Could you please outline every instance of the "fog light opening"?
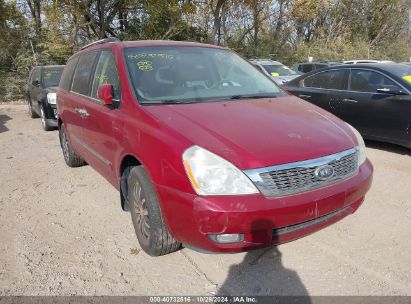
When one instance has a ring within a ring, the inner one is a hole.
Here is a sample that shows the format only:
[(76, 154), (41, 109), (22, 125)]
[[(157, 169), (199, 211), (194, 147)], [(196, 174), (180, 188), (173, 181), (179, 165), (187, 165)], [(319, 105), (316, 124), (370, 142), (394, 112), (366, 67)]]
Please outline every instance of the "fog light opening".
[(211, 240), (217, 243), (235, 243), (242, 242), (244, 239), (244, 234), (210, 234), (208, 235)]

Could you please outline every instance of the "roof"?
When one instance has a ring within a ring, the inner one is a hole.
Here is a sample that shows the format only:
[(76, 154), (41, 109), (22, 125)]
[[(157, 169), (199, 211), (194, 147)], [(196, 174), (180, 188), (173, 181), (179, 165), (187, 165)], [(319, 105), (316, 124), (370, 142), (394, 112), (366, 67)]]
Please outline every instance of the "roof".
[(121, 49), (131, 47), (138, 47), (161, 46), (178, 46), (201, 47), (205, 47), (223, 49), (227, 49), (220, 46), (195, 42), (183, 41), (161, 40), (149, 40), (127, 41), (122, 41), (112, 39), (114, 40), (108, 40), (108, 42), (98, 41), (91, 43), (87, 45), (71, 56), (68, 60), (81, 54), (91, 51), (100, 49), (105, 46), (109, 45), (113, 45)]
[(329, 65), (336, 64), (342, 64), (342, 62), (334, 61), (314, 61), (310, 62), (299, 62), (295, 64), (331, 64)]
[(33, 69), (36, 68), (63, 68), (66, 66), (64, 65), (37, 65), (39, 66), (34, 66)]
[(403, 65), (403, 64), (392, 62), (378, 62), (376, 63), (368, 63), (350, 64), (344, 64), (343, 67), (346, 68), (370, 68), (370, 67), (373, 68), (382, 70), (386, 70), (388, 69), (397, 67), (399, 65)]
[(367, 59), (354, 59), (352, 60), (348, 60), (344, 61), (344, 63), (353, 62), (362, 63), (360, 62), (365, 63), (393, 63), (393, 61), (387, 60), (383, 60)]

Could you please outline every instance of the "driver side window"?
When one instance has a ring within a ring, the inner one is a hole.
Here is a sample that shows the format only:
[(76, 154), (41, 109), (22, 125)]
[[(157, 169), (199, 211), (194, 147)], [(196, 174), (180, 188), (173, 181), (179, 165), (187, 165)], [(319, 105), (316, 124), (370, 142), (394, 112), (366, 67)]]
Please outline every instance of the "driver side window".
[(93, 81), (92, 88), (91, 97), (98, 99), (97, 92), (99, 87), (104, 84), (111, 84), (113, 87), (113, 99), (120, 100), (121, 96), (120, 82), (116, 66), (114, 54), (110, 51), (104, 51), (101, 52), (96, 68)]
[(352, 69), (349, 79), (349, 90), (353, 91), (362, 92), (376, 93), (378, 89), (388, 85), (398, 87), (396, 88), (400, 89), (394, 82), (387, 77), (380, 73), (370, 70)]
[(40, 71), (38, 68), (34, 70), (32, 74), (31, 84), (37, 83), (40, 84)]

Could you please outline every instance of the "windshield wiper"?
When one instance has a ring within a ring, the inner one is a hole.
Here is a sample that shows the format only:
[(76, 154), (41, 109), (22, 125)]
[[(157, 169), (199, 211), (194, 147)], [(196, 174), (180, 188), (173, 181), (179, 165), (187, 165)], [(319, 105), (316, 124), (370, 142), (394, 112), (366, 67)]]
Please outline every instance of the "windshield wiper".
[(267, 98), (275, 98), (278, 96), (272, 95), (234, 95), (227, 98), (230, 99), (250, 99)]
[(168, 104), (177, 104), (192, 103), (199, 102), (196, 100), (169, 100), (165, 99), (167, 100), (147, 100), (140, 102), (143, 104), (151, 105)]

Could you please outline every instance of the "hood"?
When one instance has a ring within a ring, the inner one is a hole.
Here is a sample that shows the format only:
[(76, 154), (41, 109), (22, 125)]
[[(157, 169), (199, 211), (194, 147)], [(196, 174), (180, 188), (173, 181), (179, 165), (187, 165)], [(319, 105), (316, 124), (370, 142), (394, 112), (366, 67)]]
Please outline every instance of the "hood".
[(52, 87), (48, 87), (44, 89), (46, 93), (53, 93), (57, 92), (57, 91), (59, 87), (58, 86), (54, 86)]
[(290, 75), (288, 76), (271, 76), (274, 81), (278, 84), (281, 85), (296, 78), (301, 75)]
[(277, 98), (194, 103), (190, 104), (158, 105), (147, 106), (143, 108), (163, 124), (179, 133), (195, 145), (202, 147), (226, 159), (242, 170), (269, 166), (316, 158), (336, 153), (356, 146), (356, 139), (349, 127), (341, 120), (320, 108), (293, 96), (286, 96)]

